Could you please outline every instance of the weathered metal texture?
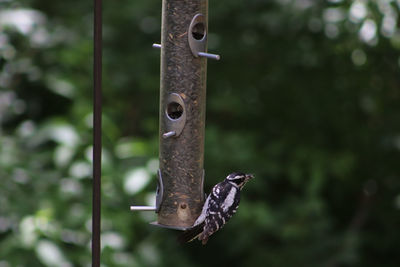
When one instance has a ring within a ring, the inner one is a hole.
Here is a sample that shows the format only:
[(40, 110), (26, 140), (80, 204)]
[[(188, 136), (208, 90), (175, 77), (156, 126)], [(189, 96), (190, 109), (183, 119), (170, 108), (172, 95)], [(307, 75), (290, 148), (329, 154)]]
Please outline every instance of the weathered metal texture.
[[(208, 0), (163, 0), (162, 17), (161, 60), (160, 123), (160, 172), (164, 190), (158, 213), (158, 224), (179, 229), (184, 229), (191, 226), (199, 215), (204, 201), (203, 184), (203, 171), (206, 88), (206, 76), (207, 60), (202, 57), (194, 57), (190, 49), (188, 41), (188, 30), (192, 20), (196, 14), (202, 14), (205, 19), (204, 29), (207, 34), (207, 22)], [(176, 134), (172, 133), (177, 129)]]

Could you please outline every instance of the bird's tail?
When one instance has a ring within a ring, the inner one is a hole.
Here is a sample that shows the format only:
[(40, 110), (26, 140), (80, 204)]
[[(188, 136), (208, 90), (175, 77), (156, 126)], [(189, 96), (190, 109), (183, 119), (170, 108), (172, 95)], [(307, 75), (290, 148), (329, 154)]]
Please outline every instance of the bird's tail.
[(189, 242), (193, 240), (200, 235), (203, 231), (204, 226), (204, 222), (191, 228), (185, 231), (179, 236), (178, 235), (178, 240), (180, 243), (184, 243)]
[(209, 235), (207, 233), (203, 231), (201, 234), (199, 234), (198, 238), (201, 242), (202, 240), (202, 245), (206, 245), (206, 244), (208, 241)]

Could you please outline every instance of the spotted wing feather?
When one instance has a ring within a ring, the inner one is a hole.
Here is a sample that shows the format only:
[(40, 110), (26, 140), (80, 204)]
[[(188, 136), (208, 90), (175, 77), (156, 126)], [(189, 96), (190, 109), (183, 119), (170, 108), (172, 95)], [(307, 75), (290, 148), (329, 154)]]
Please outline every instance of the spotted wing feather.
[(225, 224), (232, 216), (236, 211), (239, 205), (240, 199), (240, 192), (238, 188), (227, 182), (223, 181), (215, 186), (212, 191), (209, 197), (209, 201), (208, 206), (203, 232), (198, 236), (199, 240), (201, 240), (203, 244), (207, 243), (209, 236), (210, 236), (224, 226)]

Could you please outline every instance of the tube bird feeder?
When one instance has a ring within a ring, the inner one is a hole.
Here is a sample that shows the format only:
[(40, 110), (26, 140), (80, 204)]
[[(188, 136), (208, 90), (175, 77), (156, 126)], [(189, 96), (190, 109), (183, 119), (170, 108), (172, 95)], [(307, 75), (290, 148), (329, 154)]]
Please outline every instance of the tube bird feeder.
[(158, 215), (156, 225), (183, 230), (191, 227), (201, 212), (205, 197), (203, 189), (204, 177), (204, 141), (205, 119), (206, 87), (207, 58), (219, 59), (218, 55), (207, 53), (208, 26), (208, 0), (190, 0), (186, 1), (168, 0), (163, 0), (162, 11), (161, 45), (155, 43), (153, 47), (161, 49), (160, 109), (159, 118), (159, 156), (160, 168), (158, 172), (158, 184), (155, 210)]

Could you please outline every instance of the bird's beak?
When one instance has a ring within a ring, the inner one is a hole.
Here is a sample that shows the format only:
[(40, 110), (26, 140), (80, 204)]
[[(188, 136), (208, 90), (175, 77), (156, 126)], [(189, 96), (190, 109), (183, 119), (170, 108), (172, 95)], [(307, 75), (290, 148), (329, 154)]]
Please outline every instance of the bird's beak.
[(246, 181), (247, 181), (254, 178), (254, 175), (252, 174), (246, 174), (246, 178), (245, 176)]

